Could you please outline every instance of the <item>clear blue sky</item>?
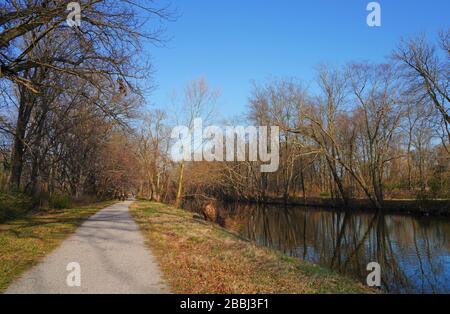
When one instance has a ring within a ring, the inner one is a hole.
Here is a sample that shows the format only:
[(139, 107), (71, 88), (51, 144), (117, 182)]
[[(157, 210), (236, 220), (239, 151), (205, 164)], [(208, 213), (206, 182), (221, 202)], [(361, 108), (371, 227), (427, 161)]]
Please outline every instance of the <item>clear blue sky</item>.
[(171, 92), (175, 89), (182, 89), (186, 81), (202, 76), (206, 77), (212, 85), (220, 88), (221, 94), (219, 103), (221, 116), (228, 117), (244, 112), (251, 89), (251, 81), (262, 82), (271, 77), (299, 77), (308, 85), (314, 78), (314, 67), (320, 63), (342, 64), (353, 60), (357, 61), (366, 60), (381, 62), (394, 48), (402, 36), (408, 36), (423, 32), (433, 39), (438, 31), (449, 27), (450, 0), (430, 0), (426, 1), (386, 0), (379, 1), (382, 9), (382, 26), (378, 28), (369, 28), (366, 23), (368, 0), (171, 0), (172, 7), (177, 9), (179, 16), (178, 20), (167, 25), (166, 36), (172, 37), (165, 47), (159, 48), (152, 46), (145, 47), (152, 56), (156, 71), (154, 78), (157, 88), (148, 99), (148, 103), (157, 107), (166, 107), (169, 101)]

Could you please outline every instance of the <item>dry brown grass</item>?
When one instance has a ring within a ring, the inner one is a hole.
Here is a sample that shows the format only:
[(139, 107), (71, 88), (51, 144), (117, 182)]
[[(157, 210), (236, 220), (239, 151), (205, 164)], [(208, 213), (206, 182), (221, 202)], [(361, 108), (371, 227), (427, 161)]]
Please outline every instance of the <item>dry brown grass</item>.
[(309, 293), (367, 293), (372, 291), (350, 279), (339, 275), (318, 266), (292, 258), (258, 246), (238, 238), (236, 235), (214, 225), (193, 219), (192, 214), (163, 204), (146, 202), (135, 202), (131, 208), (132, 213), (143, 231), (148, 243), (157, 257), (167, 280), (175, 293)]

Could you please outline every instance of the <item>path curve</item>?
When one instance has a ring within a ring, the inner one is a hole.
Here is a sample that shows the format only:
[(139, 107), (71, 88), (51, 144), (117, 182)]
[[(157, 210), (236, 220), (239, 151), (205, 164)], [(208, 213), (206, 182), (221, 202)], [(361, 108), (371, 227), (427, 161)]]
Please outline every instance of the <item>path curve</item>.
[[(169, 292), (167, 285), (163, 281), (156, 260), (144, 243), (144, 239), (128, 210), (129, 206), (132, 202), (126, 201), (108, 207), (100, 211), (91, 217), (78, 228), (75, 234), (66, 239), (58, 248), (45, 257), (43, 261), (25, 273), (7, 289), (5, 293), (40, 293), (44, 294), (65, 293), (163, 293)], [(66, 280), (70, 272), (66, 270), (68, 264), (74, 262), (80, 265), (81, 287), (69, 287)]]

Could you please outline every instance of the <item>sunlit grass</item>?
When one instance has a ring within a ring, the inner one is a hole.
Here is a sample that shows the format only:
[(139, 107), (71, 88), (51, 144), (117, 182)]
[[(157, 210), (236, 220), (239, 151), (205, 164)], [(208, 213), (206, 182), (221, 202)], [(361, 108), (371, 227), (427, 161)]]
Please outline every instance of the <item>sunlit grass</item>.
[(80, 207), (68, 209), (47, 211), (42, 213), (32, 215), (0, 224), (0, 292), (4, 291), (10, 283), (22, 273), (30, 267), (34, 265), (43, 257), (50, 252), (60, 244), (62, 240), (72, 233), (89, 217), (101, 209), (115, 202), (108, 201)]
[(131, 211), (144, 233), (148, 244), (158, 258), (161, 267), (173, 291), (177, 293), (355, 293), (366, 293), (373, 292), (352, 280), (310, 263), (300, 261), (271, 250), (257, 246), (241, 239), (226, 230), (211, 224), (193, 219), (191, 213), (161, 204), (141, 201), (131, 205)]

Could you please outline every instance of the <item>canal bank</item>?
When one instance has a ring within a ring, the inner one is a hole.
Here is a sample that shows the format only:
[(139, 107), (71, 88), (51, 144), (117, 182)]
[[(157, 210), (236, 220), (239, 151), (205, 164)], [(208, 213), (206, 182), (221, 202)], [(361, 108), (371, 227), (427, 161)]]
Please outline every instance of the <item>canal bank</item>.
[[(417, 200), (395, 199), (388, 199), (383, 202), (383, 213), (402, 214), (421, 216), (431, 216), (450, 217), (450, 200), (435, 200), (429, 199)], [(325, 208), (336, 209), (341, 210), (345, 208), (353, 211), (368, 212), (372, 212), (376, 211), (372, 203), (367, 199), (350, 199), (347, 205), (340, 199), (336, 199), (316, 197), (303, 198), (299, 197), (290, 197), (286, 200), (283, 198), (267, 198), (263, 203), (267, 205), (276, 205), (299, 206)], [(253, 200), (248, 200), (246, 201), (241, 201), (255, 204), (260, 202)]]
[(139, 201), (132, 205), (130, 209), (133, 216), (143, 232), (148, 244), (152, 249), (160, 264), (166, 279), (175, 293), (331, 293), (374, 293), (375, 291), (364, 286), (355, 280), (309, 262), (290, 257), (281, 252), (260, 246), (250, 241), (245, 240), (235, 233), (210, 223), (193, 218), (192, 212), (176, 209), (167, 205), (143, 201)]
[[(261, 246), (275, 250), (302, 261), (308, 261), (359, 280), (364, 284), (367, 274), (366, 267), (368, 263), (377, 262), (381, 267), (382, 288), (387, 292), (394, 293), (450, 293), (450, 221), (448, 217), (434, 216), (395, 214), (372, 211), (344, 210), (317, 207), (289, 206), (273, 204), (238, 203), (240, 202), (226, 203), (216, 202), (217, 216), (216, 220), (220, 225)], [(194, 202), (185, 202), (183, 206), (190, 211), (198, 212), (202, 207)]]

